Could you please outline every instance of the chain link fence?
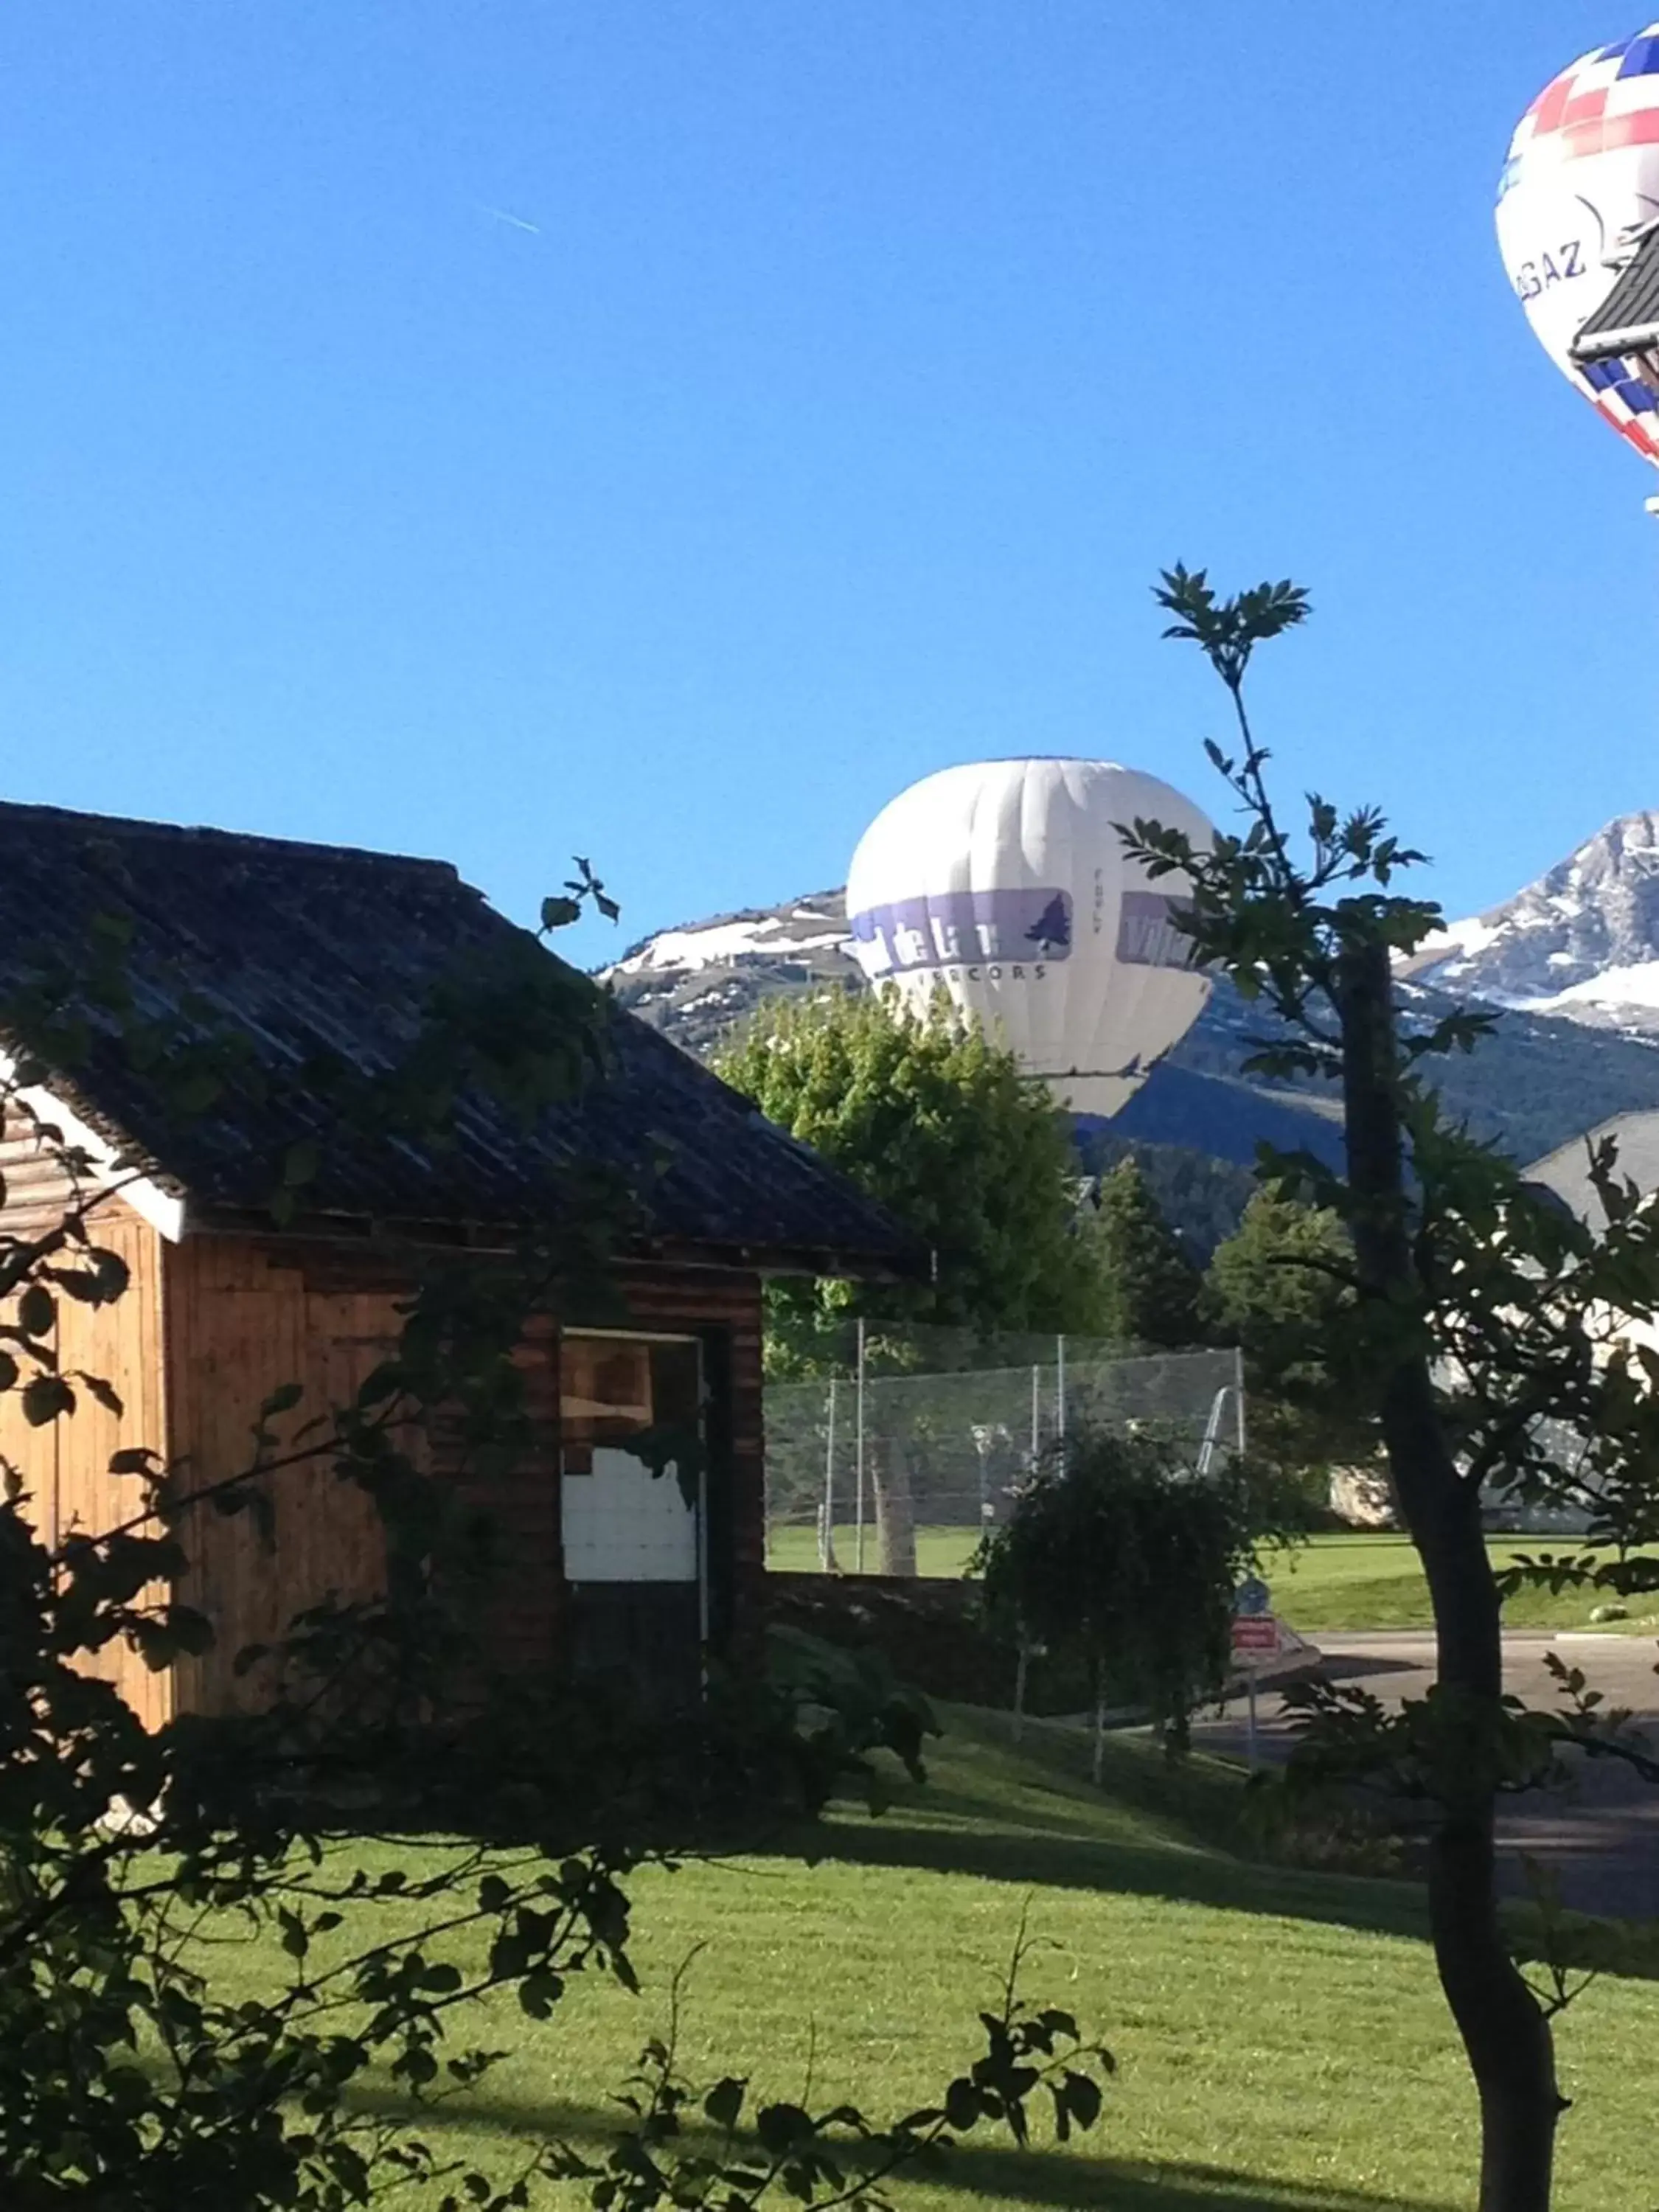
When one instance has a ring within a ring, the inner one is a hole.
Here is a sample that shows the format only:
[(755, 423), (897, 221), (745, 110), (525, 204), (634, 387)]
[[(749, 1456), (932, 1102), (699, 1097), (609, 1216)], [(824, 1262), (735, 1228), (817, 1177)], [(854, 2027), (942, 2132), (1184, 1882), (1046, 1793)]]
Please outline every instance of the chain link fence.
[(1190, 1453), (1196, 1467), (1243, 1446), (1245, 1412), (1240, 1357), (1235, 1350), (1128, 1353), (1109, 1342), (1062, 1336), (1005, 1338), (988, 1342), (941, 1329), (880, 1330), (854, 1328), (832, 1373), (808, 1381), (769, 1382), (765, 1394), (768, 1558), (773, 1570), (958, 1577), (967, 1570), (982, 1532), (1006, 1516), (1014, 1489), (1073, 1427), (1150, 1430)]

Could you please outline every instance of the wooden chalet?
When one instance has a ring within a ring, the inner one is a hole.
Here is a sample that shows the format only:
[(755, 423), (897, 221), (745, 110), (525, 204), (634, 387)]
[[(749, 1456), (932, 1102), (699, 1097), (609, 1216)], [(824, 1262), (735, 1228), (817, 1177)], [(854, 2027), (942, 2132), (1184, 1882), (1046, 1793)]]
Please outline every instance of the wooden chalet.
[[(554, 1178), (580, 1163), (613, 1171), (636, 1194), (637, 1219), (615, 1273), (626, 1314), (546, 1313), (533, 1322), (519, 1354), (529, 1385), (535, 1441), (520, 1464), (484, 1483), (449, 1467), (435, 1431), (427, 1453), (495, 1523), (502, 1578), (488, 1610), (496, 1656), (510, 1664), (684, 1671), (740, 1624), (764, 1565), (760, 1290), (769, 1273), (908, 1273), (919, 1257), (902, 1231), (842, 1177), (641, 1020), (609, 1008), (605, 1071), (574, 1099), (526, 1121), (479, 1090), (463, 1092), (453, 1139), (442, 1149), (343, 1131), (306, 1075), (323, 1057), (370, 1076), (398, 1063), (436, 989), (479, 958), (523, 957), (531, 941), (442, 863), (20, 805), (0, 805), (0, 1001), (84, 1016), (78, 1048), (26, 1098), (81, 1145), (112, 1185), (119, 1160), (139, 1162), (99, 1204), (97, 1239), (127, 1261), (130, 1291), (103, 1307), (58, 1300), (56, 1350), (62, 1370), (106, 1376), (122, 1401), (118, 1416), (83, 1392), (75, 1413), (30, 1429), (15, 1390), (0, 1395), (0, 1452), (21, 1471), (48, 1536), (110, 1528), (135, 1509), (134, 1478), (109, 1472), (113, 1453), (142, 1446), (199, 1480), (244, 1466), (260, 1403), (290, 1381), (305, 1388), (290, 1424), (342, 1404), (392, 1351), (421, 1254), (443, 1245), (488, 1253), (545, 1217)], [(128, 1698), (155, 1724), (179, 1711), (223, 1712), (247, 1692), (231, 1661), (325, 1595), (376, 1595), (385, 1571), (379, 1525), (361, 1492), (319, 1463), (273, 1478), (274, 1548), (248, 1516), (193, 1516), (185, 1599), (214, 1622), (213, 1650), (154, 1674), (126, 1652), (108, 1659)], [(207, 1113), (182, 1118), (169, 1095), (167, 1054), (148, 1072), (92, 997), (76, 1001), (94, 947), (125, 941), (118, 963), (142, 1018), (227, 1048), (223, 1092)], [(58, 1220), (69, 1194), (18, 1098), (3, 1133), (1, 1233), (29, 1236)], [(699, 1421), (707, 1466), (696, 1504), (617, 1445), (632, 1430)], [(314, 1139), (317, 1168), (285, 1222), (270, 1207), (283, 1158)]]

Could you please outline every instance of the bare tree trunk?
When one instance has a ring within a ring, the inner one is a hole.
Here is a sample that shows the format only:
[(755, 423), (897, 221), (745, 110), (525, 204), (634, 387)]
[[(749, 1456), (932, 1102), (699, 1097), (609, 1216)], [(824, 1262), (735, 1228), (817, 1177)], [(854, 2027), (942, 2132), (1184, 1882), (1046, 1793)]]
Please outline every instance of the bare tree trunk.
[(880, 1573), (889, 1576), (915, 1578), (917, 1571), (914, 1503), (908, 1462), (902, 1439), (889, 1439), (872, 1449), (870, 1456)]
[(1389, 1353), (1381, 1395), (1383, 1438), (1403, 1520), (1425, 1565), (1437, 1631), (1437, 1698), (1448, 1736), (1439, 1821), (1429, 1850), (1431, 1927), (1439, 1977), (1477, 2084), (1483, 2130), (1480, 2212), (1549, 2212), (1555, 2128), (1561, 2108), (1548, 2021), (1509, 1954), (1498, 1916), (1495, 1857), (1495, 1795), (1486, 1760), (1454, 1754), (1460, 1724), (1474, 1745), (1498, 1721), (1502, 1695), (1501, 1611), (1481, 1525), (1479, 1494), (1457, 1468), (1437, 1404), (1427, 1354), (1410, 1324), (1418, 1282), (1407, 1219), (1397, 1034), (1387, 948), (1367, 943), (1348, 954), (1339, 972), (1348, 1177), (1355, 1204), (1353, 1227), (1360, 1279), (1384, 1319), (1398, 1316), (1399, 1346)]

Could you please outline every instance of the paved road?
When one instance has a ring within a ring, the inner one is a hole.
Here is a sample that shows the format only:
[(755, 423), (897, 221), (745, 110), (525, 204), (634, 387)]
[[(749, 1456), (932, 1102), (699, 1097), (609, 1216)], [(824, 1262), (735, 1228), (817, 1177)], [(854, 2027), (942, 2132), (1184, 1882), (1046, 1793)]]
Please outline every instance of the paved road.
[[(1624, 1917), (1659, 1917), (1659, 1786), (1646, 1783), (1619, 1762), (1576, 1759), (1573, 1786), (1566, 1794), (1533, 1792), (1506, 1802), (1500, 1820), (1500, 1838), (1509, 1856), (1508, 1887), (1522, 1887), (1515, 1856), (1523, 1851), (1557, 1869), (1567, 1905)], [(1653, 1641), (1606, 1635), (1512, 1632), (1504, 1638), (1505, 1686), (1537, 1705), (1555, 1704), (1555, 1689), (1543, 1662), (1549, 1651), (1583, 1670), (1591, 1685), (1604, 1691), (1608, 1704), (1631, 1709), (1651, 1749), (1659, 1753), (1659, 1682)], [(1433, 1639), (1418, 1632), (1377, 1632), (1364, 1636), (1328, 1636), (1317, 1639), (1329, 1678), (1359, 1682), (1386, 1701), (1424, 1695), (1432, 1678)], [(1222, 1720), (1196, 1724), (1194, 1741), (1240, 1757), (1245, 1751), (1244, 1706), (1238, 1700)], [(1259, 1701), (1259, 1741), (1263, 1757), (1284, 1757), (1289, 1741), (1279, 1698), (1264, 1692)]]

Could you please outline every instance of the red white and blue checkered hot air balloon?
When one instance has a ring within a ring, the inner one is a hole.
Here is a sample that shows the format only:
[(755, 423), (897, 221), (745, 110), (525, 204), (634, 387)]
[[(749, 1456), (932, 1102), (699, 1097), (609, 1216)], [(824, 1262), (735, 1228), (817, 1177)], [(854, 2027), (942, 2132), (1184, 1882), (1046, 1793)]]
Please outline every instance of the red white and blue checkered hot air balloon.
[(1659, 466), (1659, 379), (1640, 353), (1576, 360), (1573, 349), (1659, 222), (1659, 22), (1621, 40), (1586, 52), (1544, 88), (1516, 130), (1499, 182), (1496, 225), (1504, 266), (1534, 332), (1550, 356), (1619, 434), (1648, 460)]

